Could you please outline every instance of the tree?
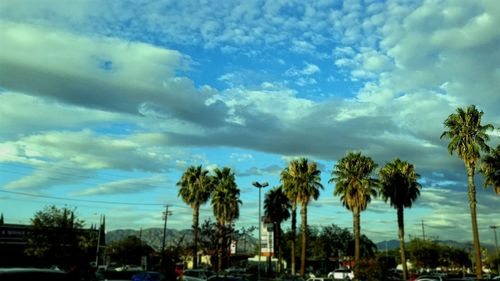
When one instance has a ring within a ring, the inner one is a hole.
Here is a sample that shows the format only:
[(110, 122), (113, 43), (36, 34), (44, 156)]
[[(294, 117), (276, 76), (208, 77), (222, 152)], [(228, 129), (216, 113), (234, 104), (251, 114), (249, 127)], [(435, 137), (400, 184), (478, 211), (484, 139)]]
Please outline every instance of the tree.
[(492, 187), (495, 193), (500, 195), (500, 144), (495, 148), (497, 149), (492, 150), (490, 154), (484, 156), (481, 162), (480, 169), (481, 173), (485, 176), (484, 187), (486, 188), (490, 186)]
[(371, 175), (376, 167), (375, 162), (369, 157), (361, 155), (361, 153), (350, 152), (341, 159), (334, 167), (332, 173), (332, 178), (328, 181), (335, 184), (334, 196), (339, 196), (342, 203), (345, 207), (353, 213), (353, 226), (355, 242), (355, 278), (359, 279), (360, 249), (360, 212), (365, 210), (372, 197), (377, 195), (375, 187), (377, 186), (377, 180), (371, 177)]
[(197, 252), (198, 248), (199, 211), (199, 208), (209, 200), (212, 190), (212, 181), (207, 170), (202, 169), (202, 165), (196, 167), (192, 166), (186, 170), (177, 184), (179, 188), (178, 196), (193, 209), (193, 226), (192, 224), (193, 232), (193, 268), (197, 268), (198, 260)]
[(281, 264), (282, 255), (281, 254), (281, 232), (282, 234), (281, 223), (287, 220), (290, 216), (290, 211), (291, 206), (289, 198), (285, 195), (281, 186), (278, 186), (268, 191), (265, 196), (264, 203), (265, 215), (271, 218), (273, 222), (274, 232), (273, 230), (275, 245), (275, 252), (279, 260), (278, 264)]
[(44, 208), (42, 211), (37, 211), (31, 221), (32, 228), (27, 237), (27, 245), (25, 251), (26, 255), (38, 258), (43, 263), (47, 265), (54, 264), (58, 264), (64, 267), (80, 264), (85, 257), (90, 254), (89, 251), (95, 250), (96, 244), (96, 235), (90, 231), (83, 230), (84, 221), (79, 219), (75, 216), (74, 211), (67, 208), (58, 208), (53, 205)]
[[(113, 262), (124, 265), (130, 264), (135, 265), (141, 264), (141, 257), (148, 256), (155, 251), (148, 245), (135, 236), (129, 236), (122, 240), (115, 241), (108, 245), (106, 249), (106, 254), (110, 257)], [(164, 255), (164, 253), (161, 254)]]
[(399, 235), (401, 260), (403, 268), (403, 279), (406, 280), (407, 276), (407, 269), (405, 252), (404, 231), (404, 208), (411, 208), (413, 203), (419, 197), (421, 185), (416, 180), (421, 176), (415, 172), (414, 166), (407, 162), (396, 158), (392, 162), (388, 163), (379, 171), (380, 187), (380, 194), (385, 201), (389, 201), (390, 205), (397, 210), (398, 231)]
[(218, 270), (222, 270), (222, 253), (225, 248), (221, 248), (224, 244), (225, 238), (224, 227), (228, 224), (230, 225), (233, 220), (239, 218), (239, 207), (242, 203), (239, 198), (240, 192), (236, 184), (234, 174), (229, 167), (224, 167), (222, 170), (217, 168), (214, 171), (215, 175), (213, 176), (214, 184), (214, 189), (211, 204), (213, 209), (213, 213), (216, 218), (222, 234), (219, 240), (221, 247), (219, 250), (218, 257)]
[(301, 276), (305, 275), (306, 242), (307, 232), (307, 206), (311, 199), (316, 200), (319, 196), (319, 189), (323, 188), (320, 182), (320, 173), (315, 162), (308, 162), (307, 158), (301, 158), (299, 159), (290, 161), (288, 167), (283, 170), (281, 174), (281, 179), (284, 192), (290, 200), (292, 205), (292, 274), (295, 274), (295, 258), (294, 254), (295, 248), (296, 218), (296, 207), (299, 202), (301, 205), (302, 233), (301, 268)]
[(481, 119), (484, 112), (478, 111), (474, 105), (470, 105), (466, 109), (460, 108), (456, 108), (456, 113), (449, 115), (444, 122), (445, 130), (440, 137), (449, 139), (448, 150), (450, 154), (456, 153), (459, 158), (463, 160), (466, 168), (468, 180), (468, 187), (469, 203), (471, 211), (472, 230), (473, 234), (476, 265), (476, 276), (481, 279), (482, 273), (482, 267), (480, 247), (476, 214), (476, 193), (474, 179), (476, 165), (480, 157), (480, 151), (489, 152), (490, 149), (486, 142), (490, 139), (486, 131), (495, 129), (491, 124), (481, 125)]

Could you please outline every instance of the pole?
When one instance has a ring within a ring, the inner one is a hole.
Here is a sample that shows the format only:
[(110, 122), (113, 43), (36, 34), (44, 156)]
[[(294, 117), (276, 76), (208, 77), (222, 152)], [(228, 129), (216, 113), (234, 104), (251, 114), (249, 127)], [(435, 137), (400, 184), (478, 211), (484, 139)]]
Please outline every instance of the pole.
[(425, 239), (425, 231), (424, 224), (424, 220), (421, 221), (422, 229), (422, 233), (423, 239), (425, 242), (426, 237)]
[(500, 265), (499, 260), (500, 258), (498, 248), (497, 239), (496, 230), (497, 226), (495, 225), (490, 226), (494, 233), (495, 245), (496, 255), (496, 260), (495, 258), (497, 265), (497, 275), (500, 275)]
[(101, 235), (102, 221), (102, 215), (100, 215), (99, 227), (97, 241), (96, 258), (95, 262), (96, 264), (96, 268), (98, 268), (99, 264), (98, 265), (99, 257), (100, 240)]
[(259, 247), (258, 260), (258, 279), (256, 280), (260, 281), (261, 277), (260, 269), (261, 263), (261, 241), (262, 243), (261, 236), (261, 226), (262, 222), (261, 221), (261, 189), (264, 187), (268, 186), (268, 184), (267, 182), (261, 183), (257, 182), (253, 182), (252, 184), (259, 189), (259, 202), (258, 207), (259, 205), (259, 220), (258, 218), (259, 226), (259, 233), (258, 237), (259, 241), (258, 243)]
[(161, 252), (160, 261), (160, 265), (163, 266), (163, 259), (165, 248), (165, 242), (167, 226), (167, 220), (169, 213), (168, 208), (169, 210), (169, 205), (166, 205), (166, 209), (164, 213), (164, 222), (163, 235)]

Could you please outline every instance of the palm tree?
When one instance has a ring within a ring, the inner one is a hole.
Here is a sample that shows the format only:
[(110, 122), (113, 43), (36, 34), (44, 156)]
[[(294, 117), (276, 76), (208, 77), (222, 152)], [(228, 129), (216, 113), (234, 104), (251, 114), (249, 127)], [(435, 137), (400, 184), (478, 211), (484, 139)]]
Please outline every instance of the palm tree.
[(281, 186), (278, 186), (268, 191), (265, 196), (264, 203), (265, 215), (271, 218), (273, 222), (274, 232), (274, 239), (275, 253), (279, 260), (278, 265), (282, 264), (281, 263), (281, 242), (280, 244), (281, 236), (281, 223), (289, 218), (290, 218), (290, 211), (291, 206), (289, 198), (285, 195)]
[(350, 152), (338, 161), (332, 172), (332, 178), (328, 181), (335, 184), (333, 196), (339, 196), (342, 203), (345, 207), (353, 213), (353, 226), (355, 242), (355, 278), (359, 279), (360, 249), (360, 212), (365, 210), (372, 197), (377, 195), (375, 187), (377, 186), (377, 180), (371, 177), (372, 173), (377, 166), (373, 160), (369, 157), (361, 155), (361, 153)]
[[(295, 238), (294, 220), (293, 215), (296, 211), (296, 206), (299, 202), (301, 206), (302, 240), (301, 259), (301, 265), (300, 272), (301, 276), (305, 277), (305, 269), (307, 234), (307, 207), (311, 199), (317, 200), (319, 196), (319, 189), (323, 188), (320, 182), (320, 173), (315, 162), (308, 162), (308, 158), (299, 158), (301, 159), (291, 161), (286, 169), (282, 173), (282, 181), (285, 192), (292, 202), (292, 238)], [(292, 258), (293, 254), (295, 241), (292, 241)], [(292, 274), (294, 271), (294, 259), (292, 262)]]
[(480, 247), (476, 214), (476, 193), (474, 181), (474, 176), (476, 165), (480, 158), (480, 151), (489, 152), (490, 149), (486, 142), (490, 139), (486, 132), (494, 129), (491, 123), (483, 126), (481, 123), (482, 111), (478, 111), (474, 105), (470, 105), (465, 109), (461, 108), (457, 108), (455, 113), (448, 116), (444, 123), (446, 130), (441, 134), (441, 138), (445, 137), (449, 139), (448, 150), (450, 154), (457, 153), (458, 157), (464, 161), (467, 173), (469, 191), (468, 191), (471, 216), (474, 245), (476, 263), (476, 274), (479, 279), (482, 275), (482, 267)]
[(239, 200), (240, 191), (235, 182), (235, 176), (231, 169), (225, 166), (222, 170), (217, 168), (214, 171), (213, 182), (214, 180), (214, 191), (213, 191), (211, 204), (213, 209), (213, 213), (216, 218), (221, 234), (221, 236), (219, 240), (220, 244), (218, 256), (218, 270), (222, 270), (222, 254), (225, 236), (224, 231), (226, 224), (231, 224), (233, 220), (239, 218), (239, 205), (243, 203)]
[(193, 268), (197, 268), (198, 229), (199, 223), (199, 210), (200, 206), (206, 203), (210, 197), (212, 190), (212, 182), (207, 170), (202, 169), (202, 165), (198, 166), (190, 166), (183, 174), (177, 184), (179, 188), (178, 196), (187, 204), (190, 205), (193, 210), (193, 232), (194, 236), (193, 241)]
[(495, 193), (500, 195), (500, 143), (491, 153), (483, 157), (480, 167), (481, 167), (481, 173), (483, 173), (485, 177), (484, 186), (486, 188), (490, 186), (492, 187)]
[(400, 249), (401, 260), (403, 268), (403, 279), (406, 280), (407, 274), (407, 270), (404, 239), (404, 208), (411, 208), (413, 202), (417, 199), (420, 194), (421, 185), (417, 181), (420, 175), (416, 173), (413, 165), (405, 161), (401, 161), (398, 157), (390, 163), (388, 163), (379, 171), (380, 187), (380, 193), (382, 197), (386, 202), (389, 201), (391, 206), (397, 210), (397, 216), (399, 233)]

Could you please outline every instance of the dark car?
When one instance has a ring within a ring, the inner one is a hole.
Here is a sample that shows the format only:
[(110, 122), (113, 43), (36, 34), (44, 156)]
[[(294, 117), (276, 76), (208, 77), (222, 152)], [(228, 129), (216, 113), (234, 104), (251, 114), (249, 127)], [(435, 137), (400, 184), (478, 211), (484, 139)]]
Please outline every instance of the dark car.
[(136, 274), (132, 276), (132, 281), (164, 281), (165, 279), (163, 275), (161, 273), (152, 271), (148, 271), (144, 272), (141, 272)]
[(66, 273), (62, 271), (58, 270), (49, 269), (31, 268), (0, 268), (0, 281), (34, 281), (32, 280), (41, 281), (71, 281), (70, 276)]
[(212, 276), (207, 279), (207, 281), (248, 281), (248, 279), (244, 277), (240, 276), (227, 276), (219, 275), (217, 276)]

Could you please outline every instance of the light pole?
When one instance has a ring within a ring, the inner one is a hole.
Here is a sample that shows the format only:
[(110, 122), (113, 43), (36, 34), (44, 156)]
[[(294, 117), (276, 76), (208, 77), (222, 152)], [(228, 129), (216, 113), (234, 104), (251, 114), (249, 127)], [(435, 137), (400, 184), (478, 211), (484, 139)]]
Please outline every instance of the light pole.
[(259, 239), (258, 243), (259, 247), (258, 260), (259, 264), (258, 265), (258, 279), (256, 280), (260, 281), (260, 275), (261, 255), (261, 189), (267, 186), (268, 186), (268, 182), (266, 182), (260, 183), (256, 181), (252, 183), (252, 185), (259, 189), (259, 200), (259, 220), (258, 218), (259, 226)]
[(500, 258), (498, 250), (497, 239), (496, 230), (497, 226), (495, 225), (493, 225), (489, 227), (493, 230), (494, 234), (495, 244), (496, 256), (496, 260), (495, 258), (497, 265), (497, 275), (500, 275), (500, 267), (499, 258)]

